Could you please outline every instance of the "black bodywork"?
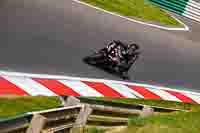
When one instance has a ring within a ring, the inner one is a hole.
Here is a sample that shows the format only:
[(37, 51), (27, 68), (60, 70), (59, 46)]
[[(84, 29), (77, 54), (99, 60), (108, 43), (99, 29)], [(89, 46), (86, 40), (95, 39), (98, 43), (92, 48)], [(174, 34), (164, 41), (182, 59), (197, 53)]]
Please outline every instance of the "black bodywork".
[(128, 71), (134, 63), (135, 63), (139, 56), (140, 52), (136, 52), (136, 51), (131, 55), (128, 56), (128, 61), (122, 60), (120, 63), (120, 65), (118, 65), (114, 62), (112, 60), (108, 55), (111, 53), (106, 51), (106, 48), (104, 48), (84, 58), (83, 59), (84, 62), (90, 65), (92, 65), (101, 69), (105, 70), (105, 71), (120, 77), (123, 79), (127, 79), (128, 80), (130, 78), (128, 74)]

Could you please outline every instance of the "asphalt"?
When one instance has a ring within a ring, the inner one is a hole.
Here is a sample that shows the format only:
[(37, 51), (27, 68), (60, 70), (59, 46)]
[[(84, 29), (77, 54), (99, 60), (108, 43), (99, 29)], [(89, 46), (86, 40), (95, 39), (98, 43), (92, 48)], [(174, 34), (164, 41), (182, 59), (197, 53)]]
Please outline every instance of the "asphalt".
[(128, 42), (137, 42), (141, 47), (142, 55), (136, 64), (131, 69), (129, 73), (131, 77), (131, 81), (143, 82), (153, 84), (159, 84), (172, 86), (176, 86), (182, 88), (190, 88), (200, 91), (199, 77), (200, 71), (200, 51), (200, 40), (199, 36), (200, 30), (200, 26), (198, 23), (182, 18), (191, 27), (191, 31), (185, 32), (171, 32), (154, 28), (131, 22), (126, 20), (76, 3), (70, 0), (61, 0), (57, 1), (53, 0), (15, 0), (0, 0), (0, 69), (3, 70), (38, 73), (61, 74), (73, 76), (96, 78), (113, 79), (121, 80), (119, 78), (83, 63), (82, 58), (96, 50), (97, 50), (105, 46), (106, 42), (115, 39), (119, 39)]

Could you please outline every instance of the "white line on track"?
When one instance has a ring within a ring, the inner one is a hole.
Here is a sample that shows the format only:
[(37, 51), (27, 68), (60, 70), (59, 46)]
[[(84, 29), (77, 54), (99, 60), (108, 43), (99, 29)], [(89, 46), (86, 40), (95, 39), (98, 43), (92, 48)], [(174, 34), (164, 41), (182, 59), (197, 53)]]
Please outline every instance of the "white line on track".
[(174, 28), (166, 27), (154, 24), (144, 22), (136, 20), (123, 16), (120, 15), (112, 12), (110, 12), (101, 8), (88, 4), (79, 0), (71, 0), (77, 3), (82, 4), (89, 7), (93, 8), (100, 11), (105, 12), (112, 15), (117, 16), (121, 18), (125, 19), (129, 21), (141, 24), (152, 27), (156, 28), (161, 29), (172, 31), (189, 31), (189, 27), (185, 24), (175, 17), (171, 15), (171, 16), (183, 25), (184, 25), (184, 28)]

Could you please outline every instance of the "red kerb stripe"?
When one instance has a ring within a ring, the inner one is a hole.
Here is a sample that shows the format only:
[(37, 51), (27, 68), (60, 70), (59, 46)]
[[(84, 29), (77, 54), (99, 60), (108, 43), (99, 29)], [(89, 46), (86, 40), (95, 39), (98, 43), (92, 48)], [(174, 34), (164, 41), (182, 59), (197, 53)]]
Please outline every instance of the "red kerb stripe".
[(18, 87), (12, 83), (1, 77), (0, 78), (0, 95), (12, 94), (17, 95), (30, 95), (22, 89)]
[(183, 102), (188, 103), (197, 103), (195, 101), (190, 98), (179, 92), (169, 90), (165, 90), (172, 95), (173, 95), (179, 99)]
[(80, 96), (80, 94), (79, 94), (72, 89), (70, 87), (66, 86), (60, 82), (56, 80), (44, 79), (34, 78), (32, 79), (46, 87), (58, 95), (63, 96)]
[(96, 82), (82, 81), (84, 83), (90, 87), (93, 88), (100, 93), (106, 97), (118, 97), (122, 98), (125, 96), (123, 96), (119, 93), (113, 89), (106, 85), (102, 83)]
[(147, 89), (143, 87), (137, 86), (131, 86), (133, 85), (130, 86), (128, 87), (136, 91), (145, 97), (143, 98), (146, 99), (156, 99), (160, 100), (161, 98), (161, 97), (152, 92)]

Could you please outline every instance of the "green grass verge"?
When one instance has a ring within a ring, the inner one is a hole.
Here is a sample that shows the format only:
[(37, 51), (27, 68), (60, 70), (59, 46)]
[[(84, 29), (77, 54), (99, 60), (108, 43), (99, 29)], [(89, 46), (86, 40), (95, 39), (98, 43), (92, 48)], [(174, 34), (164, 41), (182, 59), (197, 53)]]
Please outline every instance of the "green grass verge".
[(124, 131), (122, 132), (131, 133), (149, 133), (150, 130), (151, 132), (152, 133), (199, 133), (200, 129), (200, 113), (199, 111), (197, 112), (189, 112), (191, 113), (182, 112), (174, 113), (166, 115), (161, 115), (153, 116), (145, 118), (130, 118), (129, 123), (129, 127)]
[(103, 101), (112, 101), (114, 103), (118, 103), (133, 104), (143, 104), (147, 105), (156, 106), (168, 108), (180, 109), (187, 110), (196, 111), (200, 111), (200, 105), (193, 104), (187, 103), (178, 102), (170, 101), (156, 100), (152, 100), (136, 99), (129, 99), (113, 98), (102, 98), (98, 97), (100, 98), (93, 98), (100, 101), (98, 102)]
[(20, 115), (27, 112), (43, 110), (52, 108), (59, 107), (61, 104), (58, 98), (54, 97), (49, 98), (47, 97), (20, 97), (18, 98), (0, 98), (0, 119), (8, 118), (9, 117), (13, 117), (17, 115)]
[[(133, 99), (122, 99), (100, 98), (94, 98), (99, 100), (100, 101), (111, 101), (115, 103), (138, 104), (142, 104), (158, 106), (165, 107), (180, 109), (184, 109), (191, 110), (191, 112), (178, 112), (166, 114), (162, 114), (148, 117), (144, 118), (137, 117), (133, 117), (129, 118), (129, 127), (125, 130), (119, 133), (149, 133), (150, 130), (151, 132), (152, 133), (199, 133), (200, 129), (200, 105), (191, 104), (187, 103), (172, 102), (168, 101), (151, 100)], [(59, 107), (61, 104), (58, 98), (56, 97), (20, 97), (18, 98), (0, 98), (0, 119), (4, 118), (13, 117), (17, 115), (21, 115), (26, 112), (42, 110)], [(98, 131), (95, 129), (91, 129), (93, 130), (88, 132), (101, 132), (103, 131)]]
[(105, 130), (94, 127), (92, 128), (86, 128), (88, 129), (84, 132), (89, 133), (104, 133), (105, 131)]
[(148, 105), (165, 107), (169, 108), (184, 109), (190, 110), (192, 112), (178, 112), (166, 114), (162, 114), (148, 117), (144, 118), (139, 117), (135, 117), (129, 118), (129, 125), (127, 129), (116, 133), (147, 133), (151, 132), (152, 133), (199, 133), (200, 129), (200, 105), (191, 104), (187, 103), (174, 102), (168, 101), (151, 100), (133, 99), (121, 99), (101, 98), (94, 98), (96, 99), (106, 101), (111, 101), (116, 103), (137, 104), (143, 104)]
[(99, 7), (108, 11), (110, 11), (127, 17), (137, 19), (151, 22), (160, 23), (161, 25), (165, 25), (175, 27), (184, 27), (180, 23), (168, 14), (162, 10), (160, 8), (153, 5), (151, 3), (144, 0), (80, 0), (82, 1), (95, 6)]

